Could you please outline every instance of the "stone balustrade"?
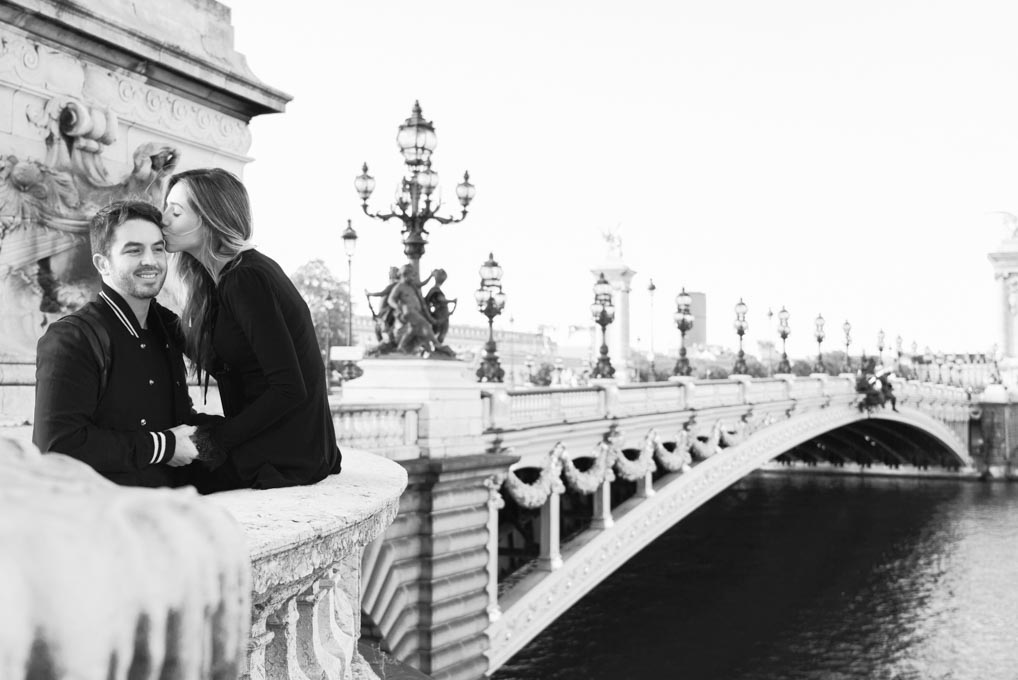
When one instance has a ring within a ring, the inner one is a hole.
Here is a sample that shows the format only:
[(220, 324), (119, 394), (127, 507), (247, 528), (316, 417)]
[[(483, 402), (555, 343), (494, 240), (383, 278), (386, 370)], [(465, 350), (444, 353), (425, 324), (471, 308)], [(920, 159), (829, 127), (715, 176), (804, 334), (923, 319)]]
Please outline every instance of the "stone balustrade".
[(412, 460), (421, 456), (418, 442), (421, 404), (353, 403), (338, 401), (332, 404), (332, 413), (337, 440), (342, 448), (348, 446), (369, 451), (393, 460)]
[(361, 562), (365, 546), (381, 535), (395, 518), (407, 478), (404, 468), (384, 458), (349, 448), (344, 451), (343, 472), (316, 485), (266, 491), (240, 490), (200, 497), (191, 489), (137, 489), (114, 486), (82, 463), (60, 454), (42, 455), (25, 441), (0, 437), (0, 598), (5, 614), (0, 620), (0, 678), (46, 680), (73, 676), (85, 680), (127, 677), (172, 677), (181, 680), (248, 678), (345, 680), (376, 677), (355, 648), (360, 634)]

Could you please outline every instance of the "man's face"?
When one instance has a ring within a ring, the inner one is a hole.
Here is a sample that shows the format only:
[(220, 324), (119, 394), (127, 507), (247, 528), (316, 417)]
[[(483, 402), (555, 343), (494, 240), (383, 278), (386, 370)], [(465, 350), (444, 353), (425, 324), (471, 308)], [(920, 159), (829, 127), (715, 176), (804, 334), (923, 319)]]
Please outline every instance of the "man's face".
[(140, 300), (153, 298), (159, 293), (165, 280), (167, 263), (165, 245), (161, 229), (151, 222), (143, 219), (129, 219), (116, 229), (111, 243), (109, 256), (94, 253), (93, 262), (105, 282), (125, 297), (132, 297)]

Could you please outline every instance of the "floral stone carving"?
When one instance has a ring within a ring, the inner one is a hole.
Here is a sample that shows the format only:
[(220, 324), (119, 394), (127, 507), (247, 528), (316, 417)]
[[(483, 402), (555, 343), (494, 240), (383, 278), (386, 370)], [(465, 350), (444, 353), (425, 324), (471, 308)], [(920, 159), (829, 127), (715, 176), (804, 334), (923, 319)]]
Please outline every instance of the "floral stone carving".
[[(121, 177), (112, 177), (103, 162), (103, 150), (116, 141), (119, 123), (116, 113), (61, 96), (25, 112), (28, 119), (44, 135), (45, 148), (44, 161), (0, 153), (0, 304), (6, 313), (22, 319), (21, 327), (0, 329), (0, 354), (32, 354), (39, 329), (38, 313), (64, 315), (90, 300), (98, 289), (99, 278), (92, 265), (88, 233), (89, 220), (99, 208), (119, 199), (138, 199), (161, 205), (166, 180), (177, 165), (179, 154), (173, 146), (149, 142), (139, 145), (133, 153), (133, 168)], [(42, 326), (52, 317), (43, 317)]]

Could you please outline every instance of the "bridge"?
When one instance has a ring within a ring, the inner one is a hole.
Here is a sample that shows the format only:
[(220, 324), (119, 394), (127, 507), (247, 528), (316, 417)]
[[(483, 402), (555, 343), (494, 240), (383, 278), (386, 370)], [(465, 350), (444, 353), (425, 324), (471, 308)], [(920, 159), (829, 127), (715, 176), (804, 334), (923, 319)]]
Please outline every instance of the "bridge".
[(970, 389), (940, 383), (897, 381), (898, 408), (860, 409), (853, 375), (761, 379), (689, 380), (621, 386), (610, 380), (586, 388), (511, 390), (473, 385), (483, 454), (429, 459), (429, 404), (336, 403), (336, 420), (340, 439), (402, 461), (411, 476), (397, 519), (385, 536), (365, 550), (362, 606), (365, 634), (387, 651), (437, 678), (475, 678), (494, 672), (553, 621), (643, 547), (733, 483), (755, 471), (977, 477), (987, 468), (978, 454), (983, 438)]

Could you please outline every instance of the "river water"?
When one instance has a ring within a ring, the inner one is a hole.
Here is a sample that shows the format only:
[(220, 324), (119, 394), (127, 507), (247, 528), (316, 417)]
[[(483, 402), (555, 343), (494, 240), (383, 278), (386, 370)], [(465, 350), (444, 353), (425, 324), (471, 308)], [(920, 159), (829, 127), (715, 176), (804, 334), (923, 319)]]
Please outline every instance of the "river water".
[(1018, 680), (1018, 485), (969, 481), (757, 475), (724, 492), (662, 535), (568, 611), (493, 676), (497, 680), (642, 680), (647, 678), (693, 680), (840, 680), (845, 679)]

